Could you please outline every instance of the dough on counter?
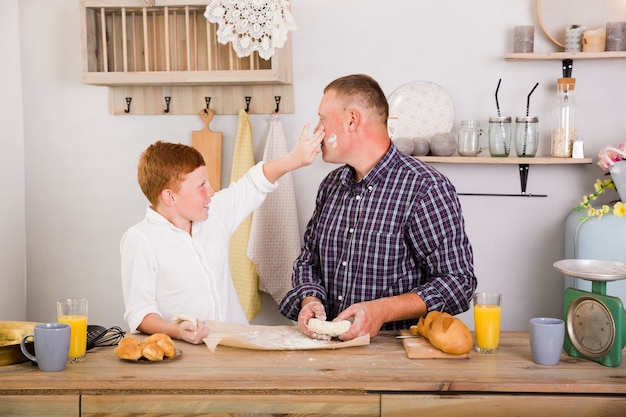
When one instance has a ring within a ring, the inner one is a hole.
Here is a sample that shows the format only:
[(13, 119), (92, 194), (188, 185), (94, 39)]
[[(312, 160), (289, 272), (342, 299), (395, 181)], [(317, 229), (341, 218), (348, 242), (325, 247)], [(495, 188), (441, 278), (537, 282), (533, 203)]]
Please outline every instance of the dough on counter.
[(327, 336), (336, 337), (346, 332), (350, 329), (352, 322), (345, 320), (336, 322), (330, 321), (323, 321), (316, 318), (312, 318), (308, 321), (307, 326), (309, 330), (318, 334), (329, 335)]

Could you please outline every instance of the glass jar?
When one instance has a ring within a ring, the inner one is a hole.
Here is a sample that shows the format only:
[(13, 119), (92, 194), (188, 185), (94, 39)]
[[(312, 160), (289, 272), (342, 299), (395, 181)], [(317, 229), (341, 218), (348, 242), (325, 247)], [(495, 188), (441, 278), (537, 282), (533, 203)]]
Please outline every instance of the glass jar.
[(480, 142), (480, 137), (483, 131), (480, 128), (480, 122), (475, 120), (465, 120), (461, 122), (461, 126), (458, 133), (458, 142), (457, 150), (460, 156), (477, 156), (483, 149)]
[(553, 122), (551, 140), (551, 155), (554, 157), (571, 157), (574, 138), (578, 136), (576, 102), (574, 93), (575, 83), (575, 78), (559, 78), (557, 85), (557, 100), (553, 108)]
[(537, 151), (539, 138), (538, 123), (538, 117), (516, 117), (515, 136), (515, 146), (517, 157), (534, 157)]
[(490, 117), (488, 130), (489, 150), (491, 157), (508, 157), (510, 152), (511, 138), (511, 117)]

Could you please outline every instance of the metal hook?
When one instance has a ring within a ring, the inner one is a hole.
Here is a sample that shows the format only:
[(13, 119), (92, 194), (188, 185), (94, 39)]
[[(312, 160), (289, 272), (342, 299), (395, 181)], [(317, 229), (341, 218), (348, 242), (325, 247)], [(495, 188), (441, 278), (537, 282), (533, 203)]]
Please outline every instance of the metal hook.
[(169, 113), (170, 109), (170, 105), (171, 97), (169, 96), (165, 96), (165, 99), (166, 107), (164, 111), (165, 113)]
[(132, 97), (127, 97), (125, 98), (127, 106), (127, 107), (124, 111), (125, 113), (129, 113), (130, 111), (130, 107), (132, 99)]
[(245, 110), (247, 112), (249, 112), (249, 108), (251, 100), (251, 96), (245, 96), (246, 107)]
[(210, 101), (211, 101), (211, 97), (207, 96), (205, 98), (206, 106), (204, 110), (204, 114), (207, 115), (209, 111)]
[(276, 105), (275, 109), (275, 113), (278, 113), (279, 111), (280, 103), (281, 99), (281, 96), (274, 96)]

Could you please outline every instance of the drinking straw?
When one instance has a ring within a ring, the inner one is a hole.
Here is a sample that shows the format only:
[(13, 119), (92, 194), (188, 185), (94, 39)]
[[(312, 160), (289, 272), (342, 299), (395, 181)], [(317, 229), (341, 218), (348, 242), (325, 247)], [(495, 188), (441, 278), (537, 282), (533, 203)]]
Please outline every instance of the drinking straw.
[(534, 92), (537, 87), (539, 83), (537, 82), (533, 88), (530, 92), (527, 97), (526, 115), (528, 118), (529, 114), (530, 95)]
[[(528, 121), (525, 122), (524, 131), (525, 131), (523, 144), (522, 155), (525, 156), (526, 154), (526, 148), (528, 136)], [(530, 92), (527, 97), (526, 116), (527, 118), (529, 115), (530, 97), (537, 87), (539, 83), (537, 82), (533, 88)]]
[(501, 115), (498, 98), (498, 92), (501, 82), (501, 77), (498, 82), (497, 87), (495, 93), (495, 98), (496, 102), (497, 110), (498, 117), (502, 116)]

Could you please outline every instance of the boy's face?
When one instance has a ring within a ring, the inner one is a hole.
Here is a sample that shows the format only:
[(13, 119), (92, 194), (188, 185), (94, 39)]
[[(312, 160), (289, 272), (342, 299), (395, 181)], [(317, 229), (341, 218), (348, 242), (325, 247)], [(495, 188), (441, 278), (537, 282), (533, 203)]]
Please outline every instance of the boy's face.
[(210, 186), (206, 166), (201, 166), (192, 172), (186, 175), (177, 192), (173, 194), (176, 202), (176, 211), (181, 220), (192, 221), (200, 221), (208, 219), (209, 204), (212, 197), (215, 193)]

